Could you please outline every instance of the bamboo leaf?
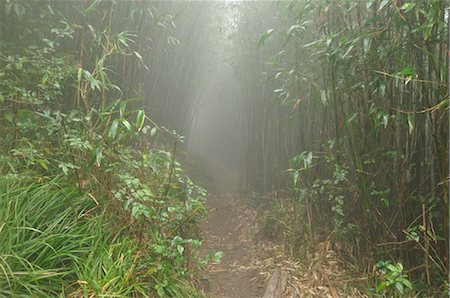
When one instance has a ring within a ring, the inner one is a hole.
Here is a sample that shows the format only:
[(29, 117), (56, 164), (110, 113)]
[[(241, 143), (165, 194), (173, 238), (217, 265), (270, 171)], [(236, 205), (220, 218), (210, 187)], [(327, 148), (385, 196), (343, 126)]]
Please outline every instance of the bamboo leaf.
[(139, 110), (137, 115), (136, 120), (135, 126), (136, 126), (138, 130), (139, 132), (142, 128), (144, 124), (145, 120), (145, 114), (144, 110)]
[(124, 116), (126, 107), (128, 101), (121, 101), (119, 104), (119, 114), (121, 118)]
[(264, 33), (261, 36), (258, 41), (257, 47), (258, 49), (265, 44), (265, 43), (270, 36), (274, 33), (274, 29), (270, 29), (268, 30)]
[(391, 0), (385, 0), (381, 1), (381, 2), (379, 6), (378, 11), (380, 11), (384, 9), (386, 7), (391, 3)]
[(116, 135), (117, 135), (117, 131), (119, 123), (119, 119), (115, 119), (112, 123), (110, 128), (109, 130), (108, 137), (111, 139), (115, 139)]
[(412, 134), (414, 127), (414, 114), (410, 113), (407, 117), (408, 129), (409, 134)]
[(402, 281), (405, 286), (410, 289), (412, 289), (412, 285), (410, 281), (406, 278), (403, 278)]
[(153, 127), (150, 132), (150, 136), (153, 137), (156, 133), (158, 129), (155, 127)]
[(131, 125), (128, 120), (124, 119), (121, 121), (124, 126), (125, 126), (128, 131), (131, 131), (132, 129)]

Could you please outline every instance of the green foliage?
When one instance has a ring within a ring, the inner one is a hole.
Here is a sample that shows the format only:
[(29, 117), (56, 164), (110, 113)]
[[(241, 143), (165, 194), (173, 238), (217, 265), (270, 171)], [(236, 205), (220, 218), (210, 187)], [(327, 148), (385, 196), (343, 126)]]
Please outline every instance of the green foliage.
[[(15, 22), (17, 17), (30, 16), (15, 29), (19, 37), (15, 42), (0, 44), (0, 133), (6, 137), (0, 139), (0, 228), (0, 296), (55, 296), (180, 297), (194, 297), (199, 295), (192, 283), (193, 272), (200, 264), (198, 249), (201, 243), (194, 230), (205, 212), (203, 204), (207, 192), (192, 182), (175, 159), (176, 152), (155, 143), (159, 137), (181, 139), (178, 135), (163, 132), (136, 103), (141, 97), (139, 82), (129, 82), (128, 93), (119, 86), (123, 82), (116, 75), (117, 65), (134, 58), (143, 65), (143, 58), (136, 50), (134, 43), (137, 36), (125, 30), (116, 31), (104, 24), (90, 24), (85, 21), (98, 14), (103, 3), (96, 1), (76, 11), (85, 17), (82, 25), (68, 21), (72, 16), (64, 10), (65, 4), (42, 5), (12, 0), (8, 5), (0, 4), (0, 9), (7, 9), (8, 20)], [(75, 54), (64, 49), (74, 41), (82, 43)], [(105, 17), (112, 16), (114, 7), (110, 6)], [(5, 38), (0, 29), (0, 39)], [(6, 23), (0, 19), (1, 27)]]
[(108, 245), (109, 240), (104, 238), (104, 232), (98, 231), (101, 236), (93, 241), (89, 251), (84, 256), (81, 263), (78, 261), (74, 269), (76, 276), (76, 282), (78, 287), (72, 295), (87, 297), (93, 295), (97, 296), (116, 295), (123, 297), (138, 296), (146, 297), (152, 284), (145, 272), (150, 265), (151, 256), (139, 254), (139, 246), (128, 238), (122, 237)]
[[(448, 271), (448, 240), (437, 240), (436, 235), (448, 235), (448, 168), (448, 142), (442, 142), (448, 138), (448, 93), (447, 78), (442, 69), (448, 50), (443, 1), (291, 1), (278, 10), (268, 6), (263, 12), (261, 24), (267, 23), (259, 32), (261, 38), (253, 43), (253, 52), (257, 48), (259, 59), (252, 57), (251, 63), (264, 65), (260, 70), (266, 78), (263, 91), (255, 91), (245, 96), (256, 99), (247, 105), (252, 138), (248, 143), (248, 179), (250, 187), (268, 191), (289, 186), (290, 198), (278, 201), (284, 208), (277, 205), (274, 210), (289, 210), (287, 234), (292, 238), (286, 242), (303, 237), (312, 242), (324, 239), (347, 242), (351, 248), (345, 253), (365, 268), (374, 262), (369, 258), (400, 258), (414, 280), (423, 279), (426, 271), (427, 294), (432, 295)], [(253, 76), (240, 71), (245, 78), (243, 85), (261, 86)], [(288, 168), (287, 178), (280, 181), (275, 169)], [(238, 63), (242, 63), (252, 55), (243, 56)], [(251, 179), (256, 173), (265, 179)], [(280, 105), (274, 108), (273, 99), (277, 99)], [(284, 218), (274, 211), (273, 215), (278, 219)], [(400, 241), (406, 237), (407, 244)]]
[[(323, 217), (332, 218), (334, 223), (333, 232), (340, 237), (342, 237), (355, 228), (355, 224), (344, 221), (345, 217), (344, 211), (346, 210), (345, 199), (348, 195), (346, 191), (349, 187), (348, 180), (348, 171), (345, 165), (339, 164), (332, 156), (324, 158), (330, 173), (330, 179), (316, 179), (310, 184), (305, 183), (309, 173), (308, 172), (319, 166), (318, 163), (321, 162), (319, 157), (314, 157), (312, 152), (303, 152), (291, 159), (291, 167), (288, 171), (291, 178), (291, 191), (296, 196), (296, 200), (300, 205), (304, 204), (307, 200), (316, 204), (323, 205), (328, 205), (330, 209), (323, 209), (322, 212), (327, 212), (327, 216), (321, 215)], [(320, 161), (313, 163), (314, 158)]]
[(172, 297), (184, 297), (183, 288), (177, 288), (181, 284), (185, 283), (185, 290), (192, 291), (192, 287), (175, 277), (186, 275), (184, 249), (187, 244), (197, 249), (201, 242), (192, 239), (184, 240), (178, 235), (169, 241), (162, 238), (154, 239), (161, 244), (153, 244), (151, 250), (145, 249), (146, 245), (130, 238), (129, 229), (125, 228), (101, 205), (86, 195), (80, 194), (76, 188), (69, 185), (60, 178), (37, 184), (31, 180), (14, 176), (0, 179), (0, 219), (2, 223), (0, 234), (2, 241), (0, 245), (0, 296), (32, 295), (42, 297), (58, 295), (63, 293), (80, 296), (101, 295), (117, 295), (122, 297), (139, 296), (148, 296), (151, 289), (157, 290), (162, 284), (169, 291), (179, 291), (179, 295), (168, 295)]
[(376, 292), (379, 293), (384, 293), (394, 291), (401, 295), (403, 295), (405, 291), (405, 288), (412, 289), (413, 287), (407, 275), (403, 271), (403, 265), (400, 263), (393, 264), (389, 261), (379, 261), (376, 266), (381, 276), (382, 281), (377, 285)]
[(76, 188), (67, 184), (61, 179), (53, 179), (42, 184), (36, 183), (29, 179), (14, 176), (0, 178), (0, 219), (2, 223), (0, 231), (1, 240), (0, 245), (0, 296), (33, 295), (44, 297), (71, 290), (66, 288), (76, 279), (75, 267), (79, 263), (85, 261), (84, 257), (89, 253), (91, 244), (95, 242), (106, 221), (101, 214), (96, 215), (91, 212), (96, 203), (91, 199), (79, 193)]

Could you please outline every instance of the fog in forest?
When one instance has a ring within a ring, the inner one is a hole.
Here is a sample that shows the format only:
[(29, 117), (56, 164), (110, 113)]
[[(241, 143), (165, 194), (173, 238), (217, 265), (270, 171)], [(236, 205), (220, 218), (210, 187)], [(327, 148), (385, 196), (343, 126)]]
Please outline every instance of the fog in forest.
[[(251, 78), (251, 85), (263, 85), (267, 77), (260, 71), (266, 60), (257, 48), (259, 39), (267, 29), (261, 26), (264, 17), (270, 22), (276, 21), (278, 17), (270, 15), (270, 10), (281, 4), (277, 2), (193, 1), (171, 1), (167, 6), (176, 11), (178, 26), (187, 26), (179, 30), (175, 27), (173, 35), (180, 41), (179, 48), (173, 51), (167, 50), (165, 60), (181, 62), (183, 69), (174, 68), (173, 72), (160, 70), (168, 73), (167, 78), (171, 82), (165, 84), (167, 100), (181, 101), (180, 106), (168, 105), (172, 111), (166, 111), (159, 106), (153, 108), (150, 103), (149, 108), (155, 111), (154, 118), (161, 123), (185, 136), (186, 143), (183, 149), (208, 163), (216, 185), (222, 190), (235, 191), (244, 187), (244, 181), (259, 180), (269, 186), (268, 178), (255, 178), (262, 173), (251, 173), (246, 169), (247, 155), (253, 146), (259, 147), (259, 144), (248, 144), (257, 141), (250, 138), (249, 121), (253, 112), (249, 104), (249, 98), (263, 93), (249, 89), (247, 78)], [(153, 94), (151, 90), (147, 96), (152, 103)], [(167, 116), (160, 116), (161, 112)], [(283, 166), (287, 166), (286, 159)], [(266, 89), (262, 86), (257, 89)], [(177, 89), (176, 94), (172, 89)], [(264, 168), (268, 172), (270, 168)]]
[[(245, 157), (245, 116), (243, 87), (236, 70), (236, 56), (232, 53), (238, 46), (233, 39), (233, 35), (237, 34), (238, 23), (244, 21), (239, 11), (240, 2), (201, 1), (197, 2), (173, 1), (172, 5), (181, 7), (178, 21), (182, 23), (189, 22), (192, 17), (196, 18), (186, 37), (180, 37), (182, 47), (199, 49), (197, 53), (192, 53), (194, 57), (186, 55), (183, 59), (187, 69), (195, 68), (196, 77), (182, 77), (191, 75), (183, 72), (177, 72), (171, 84), (177, 84), (178, 77), (189, 82), (190, 96), (182, 99), (189, 105), (190, 116), (182, 128), (176, 127), (177, 123), (170, 118), (164, 119), (163, 123), (169, 127), (180, 129), (185, 137), (187, 153), (195, 155), (208, 163), (216, 184), (221, 190), (236, 191), (240, 188), (244, 170), (243, 165)], [(263, 78), (257, 69), (247, 69), (256, 77)], [(168, 60), (179, 59), (177, 51), (167, 56)], [(248, 41), (256, 46), (258, 39), (255, 33), (253, 41)], [(178, 91), (183, 94), (185, 90)]]
[(449, 150), (450, 30), (448, 1), (368, 0), (204, 1), (100, 0), (0, 0), (0, 297), (441, 297), (450, 295), (449, 262), (450, 256)]
[[(203, 158), (211, 165), (215, 179), (221, 181), (221, 187), (234, 191), (238, 190), (238, 174), (242, 170), (241, 165), (243, 158), (243, 137), (244, 137), (242, 120), (243, 116), (239, 101), (241, 98), (239, 83), (233, 73), (231, 67), (227, 61), (223, 61), (223, 56), (219, 55), (213, 65), (211, 70), (202, 72), (206, 74), (204, 86), (199, 92), (191, 127), (187, 133), (188, 151), (195, 154), (199, 154)], [(223, 174), (229, 175), (223, 178)], [(225, 169), (226, 173), (221, 173)], [(230, 173), (234, 177), (229, 177)]]

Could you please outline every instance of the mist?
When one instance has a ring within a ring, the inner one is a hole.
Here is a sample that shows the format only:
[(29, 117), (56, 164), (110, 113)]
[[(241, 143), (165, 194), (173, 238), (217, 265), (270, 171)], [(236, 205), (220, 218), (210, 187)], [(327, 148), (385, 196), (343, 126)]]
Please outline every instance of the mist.
[(220, 54), (217, 61), (213, 62), (214, 68), (207, 72), (209, 79), (205, 78), (206, 82), (204, 90), (199, 91), (198, 100), (196, 104), (196, 110), (190, 130), (187, 134), (188, 142), (188, 151), (201, 156), (206, 159), (211, 166), (216, 183), (220, 185), (222, 190), (237, 191), (239, 186), (239, 176), (243, 159), (243, 134), (242, 111), (239, 109), (240, 89), (239, 83), (234, 76), (230, 65), (225, 61), (220, 61)]
[(207, 1), (95, 0), (71, 1), (42, 0), (0, 0), (0, 297), (280, 297), (440, 297), (449, 295), (449, 265), (449, 92), (450, 88), (449, 11), (446, 1), (366, 0)]
[[(250, 151), (254, 151), (253, 146), (260, 147), (249, 128), (249, 122), (255, 113), (253, 98), (266, 96), (266, 87), (255, 87), (264, 84), (267, 79), (263, 72), (265, 63), (269, 56), (257, 49), (259, 39), (264, 32), (263, 22), (268, 25), (276, 22), (277, 17), (271, 14), (270, 10), (280, 4), (276, 2), (222, 2), (218, 1), (200, 2), (171, 1), (170, 4), (161, 2), (152, 2), (166, 9), (172, 9), (176, 12), (178, 24), (182, 29), (174, 28), (172, 34), (180, 43), (176, 48), (165, 50), (165, 60), (170, 64), (177, 61), (174, 68), (160, 71), (168, 73), (167, 78), (171, 83), (160, 85), (151, 84), (151, 89), (146, 95), (154, 119), (185, 136), (186, 143), (183, 148), (187, 153), (200, 158), (209, 164), (215, 187), (232, 192), (257, 187), (264, 183), (266, 189), (272, 188), (266, 176), (272, 171), (267, 165), (250, 174), (248, 169)], [(158, 102), (154, 108), (152, 103), (155, 99), (154, 91), (164, 95), (166, 103), (162, 107)], [(282, 167), (288, 167), (286, 158)], [(150, 84), (144, 79), (144, 85)], [(155, 61), (158, 68), (160, 61)]]

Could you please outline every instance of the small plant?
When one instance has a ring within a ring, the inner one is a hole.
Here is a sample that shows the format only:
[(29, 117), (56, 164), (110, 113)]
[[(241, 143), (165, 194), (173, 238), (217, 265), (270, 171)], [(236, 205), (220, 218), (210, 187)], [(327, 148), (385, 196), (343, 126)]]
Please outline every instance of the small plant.
[(224, 254), (222, 251), (218, 251), (214, 252), (211, 252), (206, 255), (200, 262), (200, 266), (204, 266), (210, 263), (216, 264), (220, 264), (222, 260), (222, 258)]
[(393, 264), (389, 261), (379, 261), (376, 265), (379, 273), (381, 274), (381, 282), (377, 284), (376, 293), (383, 293), (395, 291), (403, 296), (405, 288), (412, 289), (412, 285), (407, 275), (403, 271), (404, 269), (402, 263), (397, 263)]
[(443, 285), (443, 289), (442, 291), (443, 295), (448, 296), (450, 296), (450, 285), (449, 281), (444, 281)]

